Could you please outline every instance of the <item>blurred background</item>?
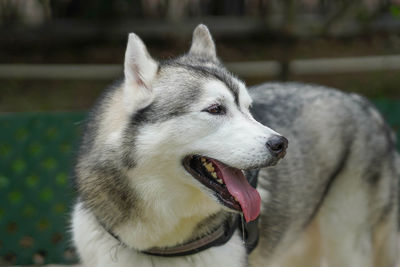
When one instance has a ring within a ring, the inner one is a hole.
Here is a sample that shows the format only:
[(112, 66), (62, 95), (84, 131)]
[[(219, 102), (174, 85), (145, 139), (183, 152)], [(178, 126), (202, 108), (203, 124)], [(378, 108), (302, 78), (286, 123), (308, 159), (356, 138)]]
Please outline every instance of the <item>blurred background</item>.
[(400, 128), (400, 0), (102, 0), (0, 0), (0, 266), (16, 264), (75, 263), (76, 259), (68, 237), (68, 218), (74, 193), (68, 182), (77, 141), (87, 111), (106, 86), (122, 76), (122, 64), (128, 32), (136, 32), (145, 42), (154, 58), (165, 59), (184, 53), (189, 49), (192, 31), (197, 24), (203, 23), (208, 26), (216, 42), (218, 53), (223, 62), (249, 85), (271, 80), (312, 82), (362, 94), (376, 104), (397, 132)]

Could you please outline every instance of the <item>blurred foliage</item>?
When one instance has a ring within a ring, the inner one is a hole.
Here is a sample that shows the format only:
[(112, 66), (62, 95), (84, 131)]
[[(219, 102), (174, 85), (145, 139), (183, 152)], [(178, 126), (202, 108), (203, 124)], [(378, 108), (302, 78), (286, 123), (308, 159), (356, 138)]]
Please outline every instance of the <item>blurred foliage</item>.
[(400, 18), (400, 6), (395, 5), (391, 5), (390, 8), (390, 13), (391, 13), (393, 17)]
[(315, 29), (308, 27), (307, 31), (314, 31), (314, 34), (325, 34), (337, 31), (336, 27), (343, 28), (343, 23), (350, 26), (349, 22), (359, 24), (357, 27), (361, 29), (368, 28), (369, 24), (376, 20), (391, 14), (393, 18), (398, 18), (400, 1), (396, 0), (87, 0), (83, 1), (77, 0), (0, 0), (0, 24), (9, 25), (22, 23), (31, 24), (45, 23), (50, 20), (69, 19), (100, 21), (120, 21), (128, 19), (166, 19), (172, 21), (181, 21), (189, 18), (209, 16), (244, 16), (262, 19), (266, 27), (273, 30), (281, 31), (285, 34), (290, 34), (293, 28), (307, 20), (319, 19)]

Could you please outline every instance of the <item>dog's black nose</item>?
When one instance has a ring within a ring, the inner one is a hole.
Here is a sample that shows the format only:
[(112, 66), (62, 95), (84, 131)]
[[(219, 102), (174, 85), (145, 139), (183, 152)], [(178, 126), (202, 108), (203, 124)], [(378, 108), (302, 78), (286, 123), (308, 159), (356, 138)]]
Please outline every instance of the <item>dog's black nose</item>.
[(285, 154), (286, 150), (288, 146), (288, 141), (285, 137), (276, 135), (274, 135), (267, 141), (266, 145), (267, 147), (274, 156), (278, 158), (282, 158)]

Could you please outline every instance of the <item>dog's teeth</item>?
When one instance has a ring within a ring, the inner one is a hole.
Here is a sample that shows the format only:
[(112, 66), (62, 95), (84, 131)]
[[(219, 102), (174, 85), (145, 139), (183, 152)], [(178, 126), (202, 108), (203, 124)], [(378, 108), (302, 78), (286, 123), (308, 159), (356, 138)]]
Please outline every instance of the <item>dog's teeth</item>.
[(238, 201), (238, 200), (235, 196), (234, 199), (237, 203)]
[(217, 179), (217, 181), (219, 184), (223, 184), (223, 180), (221, 179)]
[(214, 179), (217, 179), (218, 178), (216, 172), (212, 172), (211, 174)]
[(211, 172), (210, 173), (214, 171), (214, 167), (213, 167), (212, 163), (208, 163), (204, 165), (206, 167), (207, 171)]

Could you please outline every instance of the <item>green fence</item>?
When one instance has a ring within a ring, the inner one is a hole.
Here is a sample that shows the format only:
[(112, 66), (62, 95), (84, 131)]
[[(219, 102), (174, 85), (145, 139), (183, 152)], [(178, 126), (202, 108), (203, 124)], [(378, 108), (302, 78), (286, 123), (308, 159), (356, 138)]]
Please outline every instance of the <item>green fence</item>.
[[(69, 214), (72, 206), (73, 194), (68, 181), (68, 177), (71, 172), (71, 165), (79, 133), (85, 114), (81, 113), (39, 113), (35, 114), (20, 113), (0, 115), (0, 265), (11, 264), (72, 263), (77, 261), (70, 242), (69, 229)], [(383, 99), (375, 101), (376, 104), (399, 135), (400, 125), (400, 101)]]
[(79, 134), (79, 127), (84, 118), (84, 114), (70, 113), (42, 113), (34, 114), (19, 113), (0, 116), (0, 264), (65, 263), (74, 262), (75, 258), (68, 234), (69, 212), (72, 204), (73, 194), (69, 184), (68, 177), (71, 172), (71, 163)]

